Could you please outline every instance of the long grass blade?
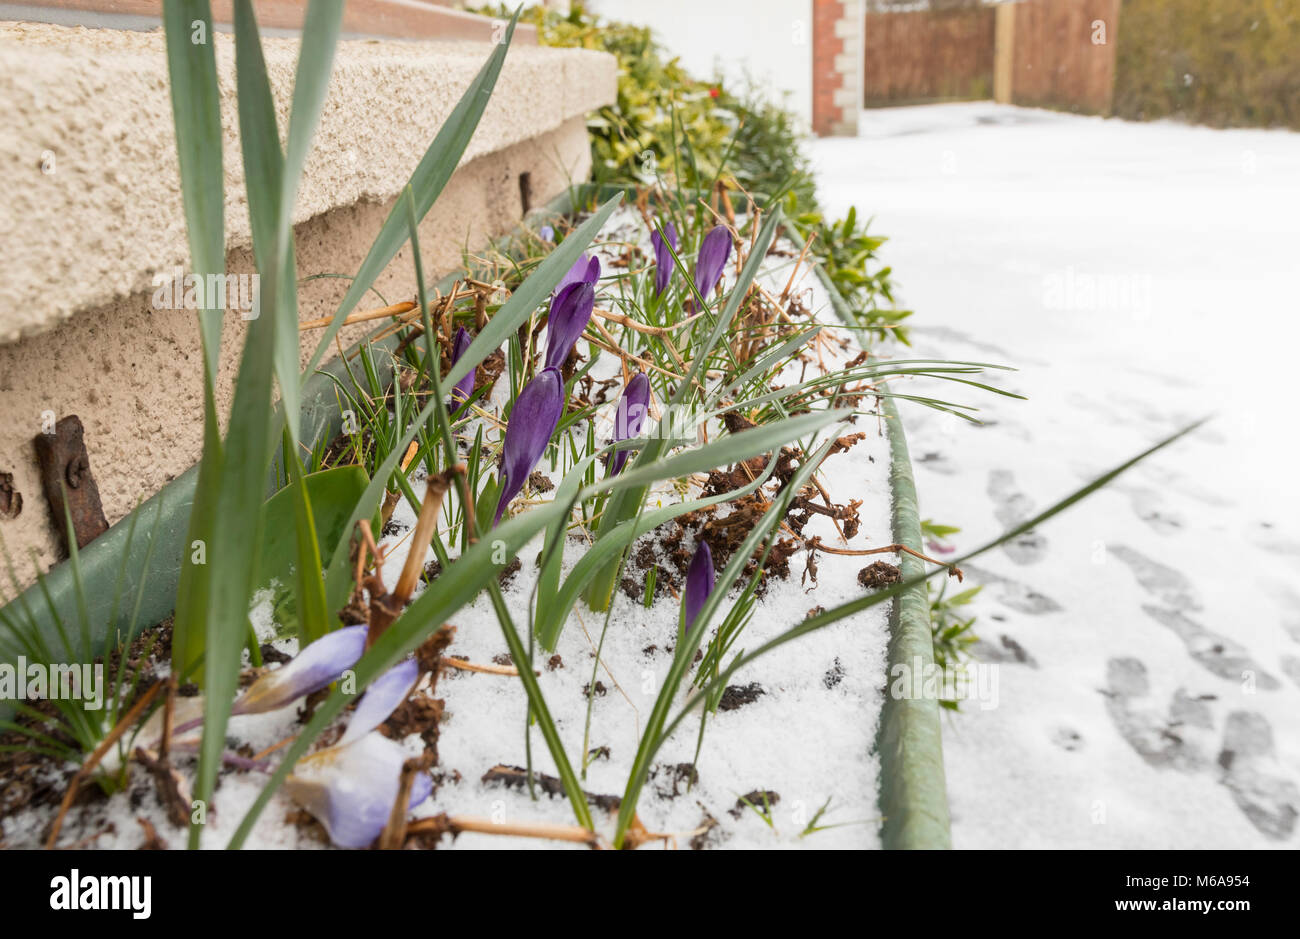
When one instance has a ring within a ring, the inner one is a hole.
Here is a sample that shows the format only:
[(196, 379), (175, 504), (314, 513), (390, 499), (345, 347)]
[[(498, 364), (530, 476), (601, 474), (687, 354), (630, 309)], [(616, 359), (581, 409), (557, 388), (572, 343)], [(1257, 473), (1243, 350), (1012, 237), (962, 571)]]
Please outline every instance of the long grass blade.
[[(508, 23), (502, 39), (440, 129), (408, 181), (415, 198), (417, 219), (423, 220), (455, 170), (477, 126), (494, 88), (512, 39), (520, 13), (516, 11)], [(334, 315), (333, 322), (324, 331), (303, 375), (304, 379), (312, 373), (329, 347), (347, 315), (353, 310), (383, 270), (406, 242), (408, 231), (405, 209), (398, 199)]]

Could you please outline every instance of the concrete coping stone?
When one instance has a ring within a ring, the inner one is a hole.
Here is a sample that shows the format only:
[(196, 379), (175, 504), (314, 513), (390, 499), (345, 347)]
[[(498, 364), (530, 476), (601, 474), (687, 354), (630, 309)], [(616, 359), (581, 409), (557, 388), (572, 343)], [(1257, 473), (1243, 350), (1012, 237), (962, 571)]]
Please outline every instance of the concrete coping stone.
[[(155, 276), (189, 264), (163, 38), (161, 31), (86, 29), (36, 23), (0, 23), (0, 165), (8, 189), (0, 204), (0, 232), (7, 250), (0, 254), (0, 345), (49, 330), (77, 313), (150, 288)], [(489, 41), (350, 40), (339, 43), (322, 119), (307, 162), (293, 218), (295, 225), (335, 208), (363, 201), (385, 202), (398, 194), (436, 133), (490, 53)], [(555, 129), (568, 120), (615, 101), (618, 68), (613, 55), (587, 50), (513, 44), (491, 100), (460, 165)], [(236, 107), (233, 38), (222, 32), (213, 34), (220, 85), (224, 154), (227, 251), (250, 244)], [(262, 38), (283, 146), (298, 48), (297, 38)]]

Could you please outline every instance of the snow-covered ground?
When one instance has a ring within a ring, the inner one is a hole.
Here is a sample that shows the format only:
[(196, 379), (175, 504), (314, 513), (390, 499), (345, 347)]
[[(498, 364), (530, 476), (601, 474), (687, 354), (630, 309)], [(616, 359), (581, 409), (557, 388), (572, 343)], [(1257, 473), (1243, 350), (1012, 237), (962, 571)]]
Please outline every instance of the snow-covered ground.
[(914, 407), (904, 413), (924, 517), (962, 527), (958, 547), (972, 548), (1195, 418), (1213, 413), (1213, 422), (1030, 536), (982, 558), (967, 571), (986, 586), (976, 605), (981, 659), (1001, 665), (998, 708), (967, 707), (945, 723), (945, 755), (956, 847), (1296, 847), (1300, 773), (1300, 498), (1291, 360), (1300, 348), (1296, 274), (1300, 269), (1300, 135), (1283, 131), (1213, 130), (1169, 123), (1139, 124), (978, 103), (866, 111), (859, 139), (821, 140), (814, 146), (823, 199), (837, 215), (853, 204), (877, 217), (873, 230), (892, 238), (883, 250), (915, 315), (917, 352), (1015, 365), (1001, 383), (1030, 400), (960, 397), (985, 407), (978, 429)]

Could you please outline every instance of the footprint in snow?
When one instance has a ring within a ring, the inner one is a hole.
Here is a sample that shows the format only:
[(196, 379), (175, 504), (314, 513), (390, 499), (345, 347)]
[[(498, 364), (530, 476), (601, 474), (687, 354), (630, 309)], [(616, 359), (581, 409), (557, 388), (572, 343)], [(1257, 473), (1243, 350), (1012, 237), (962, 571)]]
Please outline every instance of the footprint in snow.
[(1216, 700), (1217, 696), (1209, 694), (1199, 695), (1194, 697), (1188, 694), (1184, 689), (1180, 688), (1175, 693), (1170, 709), (1171, 721), (1176, 724), (1209, 730), (1213, 728), (1213, 719), (1210, 702)]
[(1247, 525), (1245, 533), (1246, 538), (1257, 547), (1272, 553), (1293, 556), (1300, 556), (1300, 543), (1279, 532), (1271, 522), (1258, 522)]
[(1076, 752), (1084, 748), (1083, 736), (1076, 730), (1065, 726), (1060, 726), (1052, 733), (1051, 740), (1057, 746), (1069, 752)]
[(1180, 532), (1186, 526), (1182, 515), (1164, 505), (1165, 500), (1162, 494), (1156, 490), (1142, 487), (1126, 487), (1124, 491), (1128, 495), (1133, 512), (1142, 521), (1161, 535), (1171, 535)]
[(1191, 657), (1210, 672), (1222, 678), (1237, 682), (1252, 680), (1258, 689), (1271, 691), (1280, 688), (1280, 682), (1255, 662), (1246, 648), (1228, 637), (1211, 631), (1178, 611), (1145, 604), (1142, 610), (1157, 622), (1173, 631), (1185, 644)]
[(920, 465), (927, 469), (942, 475), (949, 476), (956, 475), (957, 467), (942, 453), (935, 451), (923, 453), (915, 462)]
[(1002, 576), (980, 567), (968, 564), (964, 566), (964, 571), (974, 582), (994, 587), (993, 596), (996, 601), (1011, 609), (1030, 615), (1038, 615), (1059, 612), (1063, 609), (1059, 603), (1021, 582)]
[(1165, 606), (1182, 611), (1201, 611), (1203, 607), (1195, 588), (1187, 578), (1177, 570), (1155, 561), (1124, 545), (1114, 545), (1109, 548), (1109, 553), (1131, 569), (1143, 590), (1160, 600)]
[[(1191, 697), (1181, 688), (1172, 699), (1167, 721), (1142, 707), (1141, 699), (1148, 695), (1150, 687), (1145, 666), (1134, 657), (1110, 659), (1107, 670), (1106, 708), (1120, 735), (1149, 765), (1191, 773), (1211, 770), (1213, 766), (1195, 740), (1214, 728), (1209, 703), (1214, 696)], [(1254, 712), (1236, 711), (1229, 713), (1217, 759), (1221, 781), (1250, 823), (1266, 836), (1280, 841), (1291, 837), (1300, 808), (1300, 791), (1294, 783), (1271, 772), (1275, 767), (1272, 728), (1262, 716)], [(1053, 741), (1065, 747), (1059, 731)]]
[(1280, 618), (1282, 627), (1294, 642), (1300, 643), (1300, 595), (1286, 584), (1280, 581), (1268, 581), (1265, 585), (1266, 591), (1278, 605)]
[(1004, 634), (999, 637), (999, 645), (981, 638), (972, 644), (971, 651), (973, 656), (982, 663), (1025, 664), (1032, 668), (1038, 668), (1036, 660), (1015, 640)]
[(1150, 686), (1145, 665), (1135, 657), (1111, 658), (1107, 664), (1106, 709), (1122, 738), (1151, 766), (1176, 769), (1182, 772), (1198, 772), (1208, 768), (1210, 763), (1201, 748), (1189, 736), (1186, 728), (1196, 726), (1182, 723), (1177, 719), (1179, 699), (1176, 694), (1169, 719), (1164, 719), (1143, 704), (1141, 700), (1149, 694)]
[(1300, 657), (1289, 655), (1284, 655), (1281, 659), (1282, 671), (1298, 686), (1300, 686)]
[(1300, 791), (1293, 782), (1268, 772), (1274, 768), (1272, 728), (1263, 716), (1255, 712), (1236, 711), (1229, 713), (1218, 762), (1223, 771), (1222, 782), (1230, 791), (1237, 805), (1255, 827), (1270, 839), (1283, 840), (1291, 836), (1300, 810)]
[[(994, 505), (994, 514), (1001, 525), (1008, 529), (1018, 526), (1033, 515), (1034, 503), (1016, 487), (1014, 476), (1009, 470), (992, 470), (989, 475), (987, 494)], [(1015, 563), (1023, 565), (1036, 564), (1046, 556), (1047, 542), (1045, 537), (1033, 530), (1025, 532), (1003, 545), (1003, 549)]]

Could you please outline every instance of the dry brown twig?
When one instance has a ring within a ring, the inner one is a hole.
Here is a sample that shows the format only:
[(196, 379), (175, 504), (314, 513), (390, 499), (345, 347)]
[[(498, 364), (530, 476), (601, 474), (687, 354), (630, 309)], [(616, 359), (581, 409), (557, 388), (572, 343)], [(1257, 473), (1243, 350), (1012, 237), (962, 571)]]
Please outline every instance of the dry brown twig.
[[(417, 304), (412, 301), (405, 301), (377, 309), (349, 314), (342, 322), (342, 326), (398, 316), (411, 312), (417, 308)], [(303, 331), (328, 327), (333, 323), (334, 316), (327, 316), (321, 318), (299, 323), (299, 330)]]
[[(516, 667), (503, 665), (474, 663), (452, 656), (446, 656), (441, 660), (444, 667), (465, 671), (511, 677), (519, 677), (519, 672)], [(534, 669), (534, 675), (541, 675), (540, 670)]]
[(579, 826), (542, 823), (508, 822), (500, 823), (487, 819), (468, 816), (449, 816), (444, 813), (435, 816), (419, 819), (406, 825), (406, 833), (408, 837), (424, 834), (449, 834), (456, 835), (467, 832), (547, 839), (586, 844), (595, 849), (603, 847), (599, 836), (594, 832)]
[(377, 847), (381, 850), (392, 850), (400, 848), (404, 845), (407, 834), (410, 796), (416, 774), (426, 770), (432, 765), (432, 754), (426, 752), (423, 756), (407, 759), (402, 766), (397, 795), (393, 804), (388, 821), (378, 840)]

